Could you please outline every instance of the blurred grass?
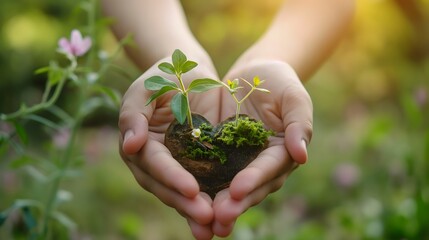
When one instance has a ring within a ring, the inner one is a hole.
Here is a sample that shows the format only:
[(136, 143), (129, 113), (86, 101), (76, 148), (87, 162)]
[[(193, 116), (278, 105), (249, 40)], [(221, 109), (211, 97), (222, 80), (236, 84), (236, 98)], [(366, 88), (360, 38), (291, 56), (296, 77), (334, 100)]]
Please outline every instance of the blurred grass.
[[(258, 206), (251, 209), (240, 218), (231, 239), (428, 239), (425, 230), (429, 214), (429, 184), (427, 174), (429, 170), (429, 44), (429, 1), (358, 0), (356, 19), (340, 47), (306, 86), (312, 97), (314, 106), (314, 137), (309, 148), (310, 161), (291, 175), (283, 188)], [(67, 179), (62, 188), (73, 196), (62, 208), (78, 224), (72, 235), (75, 239), (190, 239), (190, 232), (185, 221), (173, 210), (166, 207), (151, 195), (141, 190), (117, 154), (116, 112), (101, 110), (90, 119), (79, 137), (82, 149), (75, 154), (82, 157), (79, 176)], [(20, 101), (35, 102), (40, 96), (44, 81), (43, 76), (33, 76), (33, 70), (45, 65), (55, 56), (56, 40), (84, 22), (78, 17), (80, 13), (73, 1), (26, 1), (19, 2), (5, 1), (0, 2), (0, 112), (9, 112), (19, 107)], [(222, 76), (234, 61), (263, 31), (270, 21), (281, 0), (260, 1), (206, 1), (184, 0), (183, 4), (193, 31), (212, 56)], [(44, 199), (44, 185), (34, 181), (27, 167), (14, 169), (9, 166), (15, 161), (7, 156), (0, 161), (0, 209), (5, 209), (17, 198), (31, 198)], [(105, 81), (123, 92), (129, 84), (130, 77), (113, 72)], [(109, 30), (99, 30), (99, 47), (111, 52), (116, 44)], [(134, 78), (140, 72), (122, 56), (117, 63)], [(30, 144), (48, 137), (33, 129)], [(66, 93), (59, 103), (66, 108), (73, 103)], [(10, 229), (2, 227), (0, 231), (0, 239), (4, 239)], [(41, 143), (42, 149), (53, 149), (48, 143)]]

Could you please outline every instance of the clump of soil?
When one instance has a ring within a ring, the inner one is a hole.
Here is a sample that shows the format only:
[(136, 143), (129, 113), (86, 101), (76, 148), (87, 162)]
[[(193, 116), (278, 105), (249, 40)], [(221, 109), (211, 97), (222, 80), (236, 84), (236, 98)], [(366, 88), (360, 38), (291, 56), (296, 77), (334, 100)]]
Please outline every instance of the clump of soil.
[(234, 116), (227, 119), (216, 126), (212, 126), (210, 122), (202, 116), (197, 114), (192, 114), (194, 129), (200, 129), (201, 135), (196, 137), (191, 134), (193, 130), (186, 124), (181, 124), (176, 120), (172, 122), (167, 131), (165, 137), (165, 144), (177, 161), (196, 178), (200, 187), (200, 191), (205, 192), (213, 199), (217, 192), (225, 188), (229, 187), (231, 181), (236, 174), (243, 169), (259, 155), (268, 145), (268, 137), (274, 135), (274, 132), (264, 129), (262, 122), (251, 119), (245, 115), (240, 115), (237, 123)]

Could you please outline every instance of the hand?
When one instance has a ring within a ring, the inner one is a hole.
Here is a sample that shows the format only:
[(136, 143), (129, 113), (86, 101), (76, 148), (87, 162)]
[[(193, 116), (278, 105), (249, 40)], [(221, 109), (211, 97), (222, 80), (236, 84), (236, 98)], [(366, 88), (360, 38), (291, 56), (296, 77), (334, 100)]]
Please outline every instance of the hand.
[[(270, 90), (270, 94), (256, 91), (241, 105), (242, 112), (263, 121), (267, 128), (276, 131), (277, 135), (271, 139), (269, 147), (260, 154), (251, 164), (236, 175), (232, 181), (229, 188), (223, 190), (216, 195), (213, 204), (215, 217), (212, 227), (213, 233), (219, 236), (226, 236), (230, 234), (237, 218), (250, 207), (259, 203), (271, 193), (278, 190), (283, 184), (288, 175), (300, 164), (305, 163), (307, 159), (306, 145), (310, 142), (312, 131), (312, 104), (311, 99), (292, 68), (283, 62), (267, 60), (262, 60), (234, 68), (226, 75), (227, 79), (243, 78), (252, 82), (253, 76), (259, 76), (261, 80), (266, 80), (260, 87)], [(235, 103), (226, 91), (223, 91), (221, 117), (223, 119), (233, 115), (235, 110)], [(237, 92), (238, 100), (247, 93), (246, 88), (240, 97)]]
[[(124, 161), (130, 169), (139, 184), (146, 190), (152, 193), (164, 203), (169, 206), (176, 209), (180, 214), (186, 218), (196, 239), (212, 239), (211, 225), (214, 216), (212, 206), (212, 200), (207, 194), (199, 192), (199, 187), (194, 177), (188, 172), (172, 157), (170, 151), (163, 145), (165, 132), (174, 117), (171, 112), (169, 104), (174, 93), (163, 95), (149, 105), (144, 105), (152, 93), (144, 88), (144, 80), (155, 75), (160, 75), (173, 81), (178, 81), (171, 76), (163, 73), (156, 66), (161, 62), (170, 60), (166, 59), (155, 64), (132, 84), (125, 94), (120, 112), (119, 125), (121, 134), (120, 143), (120, 153)], [(203, 115), (211, 122), (218, 122), (220, 105), (220, 89), (215, 89), (202, 94), (192, 94), (188, 97), (193, 111)], [(185, 84), (191, 80), (204, 77), (217, 78), (217, 74), (211, 71), (212, 67), (206, 67), (201, 65), (190, 72), (183, 75)]]

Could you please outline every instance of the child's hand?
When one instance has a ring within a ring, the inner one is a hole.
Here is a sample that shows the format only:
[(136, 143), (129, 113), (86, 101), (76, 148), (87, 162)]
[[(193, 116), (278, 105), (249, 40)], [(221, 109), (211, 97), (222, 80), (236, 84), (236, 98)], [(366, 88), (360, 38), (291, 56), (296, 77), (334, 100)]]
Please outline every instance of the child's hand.
[[(193, 176), (188, 172), (172, 157), (170, 152), (164, 145), (164, 134), (174, 117), (169, 106), (173, 94), (166, 94), (160, 97), (147, 106), (144, 105), (152, 93), (144, 88), (144, 80), (155, 75), (161, 75), (175, 82), (174, 77), (163, 74), (157, 67), (158, 63), (147, 71), (132, 84), (125, 94), (120, 112), (119, 125), (121, 134), (120, 143), (120, 152), (123, 159), (132, 172), (138, 183), (146, 190), (153, 194), (167, 205), (174, 208), (187, 219), (194, 236), (199, 239), (210, 239), (213, 235), (211, 228), (213, 217), (212, 200), (206, 193), (200, 193), (198, 184)], [(213, 122), (218, 122), (220, 98), (220, 89), (215, 89), (206, 93), (200, 94), (193, 94), (189, 99), (191, 107), (194, 111), (203, 115)], [(199, 66), (191, 73), (183, 75), (185, 82), (197, 78), (208, 77), (217, 78), (216, 74), (208, 70), (203, 66)]]
[[(250, 207), (259, 203), (271, 193), (279, 189), (293, 169), (307, 161), (307, 154), (306, 145), (310, 142), (312, 131), (312, 104), (311, 99), (292, 68), (283, 62), (268, 60), (261, 60), (233, 70), (227, 75), (227, 79), (243, 78), (250, 81), (256, 76), (265, 81), (260, 87), (270, 90), (270, 94), (256, 91), (242, 104), (242, 112), (263, 121), (267, 128), (277, 132), (277, 136), (270, 139), (270, 146), (265, 150), (246, 168), (237, 174), (231, 183), (230, 187), (218, 193), (213, 204), (215, 219), (213, 226), (213, 233), (219, 236), (226, 236), (230, 234), (237, 218)], [(225, 118), (234, 114), (234, 103), (228, 95), (224, 92), (221, 118)], [(243, 95), (248, 91), (244, 90)]]

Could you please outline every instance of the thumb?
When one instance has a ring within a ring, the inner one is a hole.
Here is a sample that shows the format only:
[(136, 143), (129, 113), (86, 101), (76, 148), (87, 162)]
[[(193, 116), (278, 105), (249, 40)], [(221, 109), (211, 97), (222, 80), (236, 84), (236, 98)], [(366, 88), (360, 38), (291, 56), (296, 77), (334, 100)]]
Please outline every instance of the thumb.
[(128, 155), (136, 154), (143, 146), (146, 142), (148, 137), (148, 124), (153, 112), (153, 104), (148, 106), (142, 106), (148, 97), (149, 93), (145, 91), (143, 77), (139, 77), (128, 89), (123, 98), (119, 116), (118, 126), (121, 134), (120, 142), (123, 152)]
[(148, 132), (148, 122), (146, 118), (143, 114), (136, 112), (131, 112), (125, 111), (121, 112), (118, 125), (120, 130), (121, 135), (120, 142), (122, 150), (125, 154), (129, 155), (136, 154), (143, 146), (147, 140)]
[(308, 159), (307, 146), (311, 140), (312, 130), (312, 126), (311, 122), (293, 122), (288, 125), (285, 131), (285, 146), (294, 161), (300, 164), (304, 164)]

